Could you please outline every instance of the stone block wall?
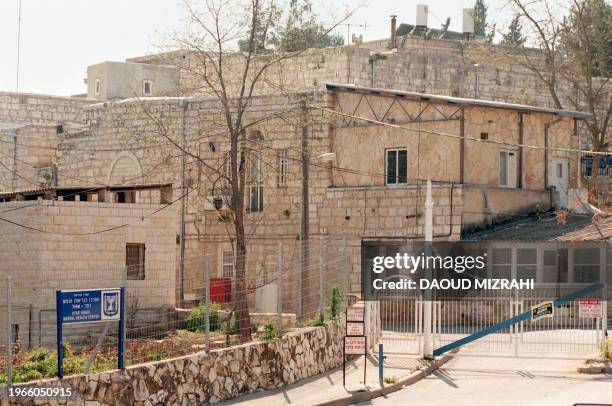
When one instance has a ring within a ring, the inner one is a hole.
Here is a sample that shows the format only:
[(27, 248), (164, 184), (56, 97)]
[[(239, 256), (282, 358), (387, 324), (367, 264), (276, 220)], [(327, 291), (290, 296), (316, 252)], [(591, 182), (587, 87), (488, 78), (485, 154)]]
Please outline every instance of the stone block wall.
[[(126, 370), (67, 377), (62, 380), (62, 385), (76, 388), (76, 397), (67, 401), (66, 405), (79, 405), (90, 402), (100, 405), (136, 405), (197, 404), (215, 403), (258, 391), (278, 388), (336, 367), (342, 364), (342, 346), (345, 329), (344, 319), (327, 322), (323, 327), (307, 328), (292, 332), (270, 342), (258, 342), (212, 351), (208, 354), (202, 352), (169, 360), (127, 367)], [(0, 405), (30, 405), (32, 400), (26, 398), (8, 401), (0, 388)], [(37, 404), (45, 406), (57, 405), (58, 401), (37, 401)], [(56, 379), (43, 382), (53, 386), (60, 384)]]
[[(21, 342), (29, 335), (33, 344), (47, 344), (55, 342), (55, 290), (63, 289), (113, 288), (121, 285), (126, 261), (126, 243), (145, 243), (145, 280), (127, 280), (127, 297), (138, 297), (138, 308), (157, 309), (174, 305), (175, 281), (175, 212), (171, 209), (162, 210), (154, 215), (149, 214), (163, 207), (158, 204), (123, 204), (88, 202), (50, 201), (33, 201), (9, 202), (0, 204), (3, 218), (21, 226), (4, 221), (0, 223), (0, 233), (3, 239), (0, 245), (0, 279), (4, 281), (7, 276), (12, 276), (14, 302), (27, 306), (32, 306), (31, 319), (26, 315), (12, 322), (19, 325), (22, 333)], [(5, 318), (5, 312), (1, 312), (0, 321)]]
[(8, 131), (0, 131), (0, 192), (33, 189), (51, 185), (53, 174), (51, 166), (55, 158), (59, 141), (56, 126), (28, 125)]
[(75, 97), (55, 96), (36, 94), (8, 92), (0, 92), (0, 121), (46, 125), (55, 125), (66, 122), (73, 123), (80, 123), (82, 120), (82, 108), (97, 101), (85, 98)]

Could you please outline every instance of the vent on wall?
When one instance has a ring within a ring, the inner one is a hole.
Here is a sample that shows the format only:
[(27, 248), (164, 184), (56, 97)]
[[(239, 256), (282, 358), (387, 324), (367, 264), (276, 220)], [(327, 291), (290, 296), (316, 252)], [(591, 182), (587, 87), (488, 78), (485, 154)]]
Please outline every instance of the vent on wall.
[(480, 135), (480, 139), (483, 140), (488, 140), (489, 138), (489, 134), (486, 132), (481, 132)]

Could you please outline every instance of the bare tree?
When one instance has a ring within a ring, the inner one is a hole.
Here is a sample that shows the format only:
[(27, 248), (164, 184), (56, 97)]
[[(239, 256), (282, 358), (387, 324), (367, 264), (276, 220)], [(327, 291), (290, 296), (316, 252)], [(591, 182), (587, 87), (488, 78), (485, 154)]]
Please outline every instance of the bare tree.
[[(526, 28), (529, 28), (528, 42), (540, 52), (521, 46), (514, 46), (504, 55), (512, 61), (528, 69), (546, 86), (556, 108), (563, 109), (586, 110), (592, 116), (584, 121), (588, 133), (590, 146), (594, 152), (607, 151), (610, 144), (609, 131), (609, 124), (612, 111), (612, 99), (610, 95), (610, 24), (610, 6), (603, 0), (572, 0), (568, 10), (559, 10), (559, 5), (548, 0), (510, 0), (520, 18), (527, 23)], [(595, 154), (593, 161), (593, 171), (589, 186), (591, 200), (597, 195), (600, 154)], [(574, 95), (564, 94), (562, 85), (570, 83), (576, 91)]]
[[(216, 114), (204, 112), (207, 117), (201, 119), (209, 128), (222, 129), (222, 137), (230, 149), (222, 162), (208, 159), (198, 151), (193, 151), (174, 136), (163, 117), (144, 101), (143, 110), (154, 124), (154, 132), (187, 155), (206, 171), (214, 189), (222, 191), (228, 209), (223, 213), (223, 221), (226, 225), (228, 234), (234, 245), (235, 261), (235, 306), (233, 310), (242, 339), (247, 340), (251, 338), (249, 311), (247, 303), (246, 262), (249, 236), (246, 229), (245, 218), (250, 177), (256, 176), (256, 158), (253, 153), (260, 143), (254, 128), (257, 124), (275, 117), (284, 119), (291, 119), (289, 111), (295, 111), (299, 122), (304, 119), (300, 105), (288, 106), (284, 112), (273, 112), (268, 115), (253, 115), (248, 113), (254, 97), (264, 86), (277, 94), (287, 94), (291, 92), (283, 86), (282, 63), (301, 54), (305, 49), (289, 52), (270, 52), (268, 45), (272, 43), (272, 30), (279, 11), (282, 7), (274, 0), (183, 0), (188, 18), (188, 28), (183, 32), (172, 34), (167, 45), (173, 49), (164, 55), (170, 63), (180, 66), (182, 79), (181, 95), (202, 94), (210, 96), (217, 101), (220, 111)], [(319, 35), (328, 36), (350, 13)]]

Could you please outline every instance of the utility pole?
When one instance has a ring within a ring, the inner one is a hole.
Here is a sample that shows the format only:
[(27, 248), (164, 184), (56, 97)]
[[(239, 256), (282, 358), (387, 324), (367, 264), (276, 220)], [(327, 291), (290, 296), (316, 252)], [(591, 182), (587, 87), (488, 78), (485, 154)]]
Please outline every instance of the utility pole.
[(181, 170), (181, 203), (180, 210), (179, 251), (179, 306), (183, 306), (184, 296), (184, 278), (185, 240), (185, 208), (186, 204), (185, 202), (186, 198), (185, 193), (186, 184), (185, 179), (185, 171), (186, 127), (186, 116), (188, 104), (187, 99), (181, 99), (178, 104), (183, 108), (182, 117), (182, 137)]
[[(433, 356), (432, 322), (432, 290), (430, 288), (425, 290), (424, 295), (424, 309), (423, 314), (424, 330), (424, 338), (423, 355), (426, 359)], [(425, 253), (426, 257), (432, 255), (433, 225), (433, 211), (432, 188), (431, 180), (427, 180), (427, 185), (425, 207)], [(426, 278), (431, 281), (433, 273), (431, 268), (427, 267), (426, 270)]]
[(308, 268), (309, 256), (309, 252), (308, 248), (309, 242), (309, 165), (308, 138), (308, 112), (307, 99), (305, 98), (302, 104), (303, 121), (301, 135), (301, 165), (302, 177), (300, 207), (300, 271), (298, 287), (299, 293), (299, 316), (304, 317), (304, 308), (305, 272)]

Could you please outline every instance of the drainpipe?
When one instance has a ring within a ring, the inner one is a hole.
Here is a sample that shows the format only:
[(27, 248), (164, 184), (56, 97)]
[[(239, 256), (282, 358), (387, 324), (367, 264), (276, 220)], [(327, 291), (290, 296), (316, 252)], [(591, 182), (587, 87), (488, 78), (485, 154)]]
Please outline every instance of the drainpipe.
[(184, 98), (179, 101), (179, 106), (183, 108), (182, 117), (182, 148), (183, 150), (181, 156), (181, 196), (180, 219), (179, 256), (179, 306), (183, 307), (184, 297), (184, 278), (185, 240), (185, 202), (186, 198), (185, 193), (185, 160), (186, 138), (186, 114), (188, 103)]
[[(520, 190), (523, 186), (522, 176), (523, 174), (523, 147), (519, 146), (518, 151), (518, 162), (517, 166), (518, 178), (518, 187)], [(524, 113), (520, 112), (519, 115), (519, 124), (518, 122), (519, 130), (519, 137), (518, 144), (522, 145), (524, 141)]]
[(464, 166), (465, 160), (465, 108), (461, 108), (460, 129), (460, 152), (459, 150), (460, 156), (459, 181), (462, 185), (464, 182), (464, 174), (465, 170)]
[(474, 64), (473, 66), (475, 69), (475, 74), (474, 93), (474, 98), (477, 99), (479, 98), (479, 64)]

